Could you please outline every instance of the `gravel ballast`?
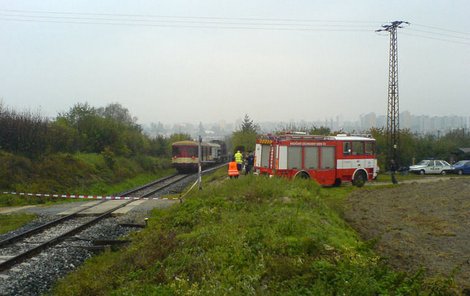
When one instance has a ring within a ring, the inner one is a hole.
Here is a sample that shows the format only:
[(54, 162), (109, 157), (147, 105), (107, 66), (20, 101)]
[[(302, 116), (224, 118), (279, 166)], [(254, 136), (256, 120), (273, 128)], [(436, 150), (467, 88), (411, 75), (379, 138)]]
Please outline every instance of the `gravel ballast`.
[(36, 257), (29, 259), (6, 272), (0, 274), (0, 295), (40, 295), (48, 291), (57, 280), (80, 265), (88, 258), (92, 257), (94, 252), (86, 248), (92, 246), (92, 240), (110, 240), (117, 239), (128, 234), (137, 229), (133, 227), (121, 227), (117, 218), (108, 218), (89, 228), (77, 235), (43, 252)]

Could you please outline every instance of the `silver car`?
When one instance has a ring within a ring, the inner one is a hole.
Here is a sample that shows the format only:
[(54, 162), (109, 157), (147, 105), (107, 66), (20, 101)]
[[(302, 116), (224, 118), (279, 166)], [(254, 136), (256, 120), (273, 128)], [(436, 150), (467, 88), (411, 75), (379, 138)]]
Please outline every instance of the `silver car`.
[(409, 167), (409, 171), (415, 173), (423, 175), (426, 174), (440, 174), (444, 175), (449, 172), (453, 171), (453, 167), (447, 162), (443, 160), (423, 160), (416, 165), (414, 165)]

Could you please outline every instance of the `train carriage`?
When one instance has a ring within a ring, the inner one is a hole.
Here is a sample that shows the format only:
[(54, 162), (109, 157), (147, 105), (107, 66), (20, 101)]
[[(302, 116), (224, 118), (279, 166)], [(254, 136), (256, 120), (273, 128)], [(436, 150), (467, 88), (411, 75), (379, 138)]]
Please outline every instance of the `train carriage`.
[(374, 179), (378, 173), (377, 160), (375, 154), (375, 139), (367, 136), (350, 136), (345, 134), (334, 136), (319, 136), (299, 134), (286, 134), (278, 136), (267, 135), (257, 139), (255, 153), (255, 169), (258, 173), (273, 176), (284, 176), (290, 178), (297, 177), (315, 179), (320, 185), (340, 185), (343, 181), (351, 182), (357, 186), (363, 186), (366, 181)]
[[(172, 163), (179, 173), (198, 172), (199, 155), (198, 157), (198, 147), (199, 143), (195, 141), (191, 141), (179, 141), (172, 144)], [(225, 159), (223, 158), (225, 146), (217, 142), (201, 142), (201, 163), (202, 167), (208, 167), (216, 163), (220, 163)]]

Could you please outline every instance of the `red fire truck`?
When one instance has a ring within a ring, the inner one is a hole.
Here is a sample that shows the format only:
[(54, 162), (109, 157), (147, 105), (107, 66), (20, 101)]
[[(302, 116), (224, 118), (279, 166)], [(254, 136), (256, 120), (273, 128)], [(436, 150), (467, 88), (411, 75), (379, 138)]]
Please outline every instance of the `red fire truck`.
[(343, 182), (350, 182), (359, 187), (363, 186), (366, 181), (373, 179), (377, 176), (378, 169), (375, 151), (375, 139), (369, 136), (361, 136), (341, 134), (334, 136), (323, 136), (307, 135), (299, 133), (290, 133), (282, 135), (267, 135), (257, 138), (255, 152), (255, 171), (261, 175), (308, 178), (316, 180), (319, 184), (339, 186)]

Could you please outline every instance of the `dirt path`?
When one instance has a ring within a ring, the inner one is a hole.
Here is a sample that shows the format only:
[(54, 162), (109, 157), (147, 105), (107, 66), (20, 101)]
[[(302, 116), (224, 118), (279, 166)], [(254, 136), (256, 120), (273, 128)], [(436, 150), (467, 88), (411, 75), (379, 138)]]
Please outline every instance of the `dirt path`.
[(390, 265), (401, 270), (414, 271), (422, 267), (431, 275), (441, 275), (448, 276), (454, 273), (456, 282), (463, 288), (470, 289), (470, 178), (454, 178), (435, 182), (403, 184), (392, 188), (371, 187), (356, 191), (349, 197), (345, 211), (345, 218), (361, 235), (366, 240), (377, 239), (376, 249), (383, 256), (388, 259)]

